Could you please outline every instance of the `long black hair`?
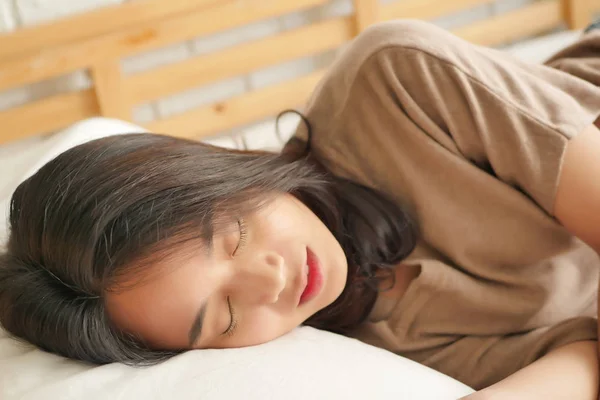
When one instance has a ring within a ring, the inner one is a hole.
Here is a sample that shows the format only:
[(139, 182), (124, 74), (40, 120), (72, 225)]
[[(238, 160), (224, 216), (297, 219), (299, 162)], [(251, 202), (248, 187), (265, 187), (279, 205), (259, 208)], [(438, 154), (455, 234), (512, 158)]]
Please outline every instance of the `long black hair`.
[(306, 204), (327, 226), (342, 246), (349, 263), (346, 286), (336, 301), (307, 320), (304, 324), (342, 334), (364, 320), (374, 304), (379, 281), (413, 250), (416, 240), (416, 227), (408, 214), (397, 204), (373, 189), (332, 175), (310, 156), (310, 148), (301, 156), (224, 149), (199, 142), (155, 134), (129, 134), (103, 138), (85, 143), (62, 153), (18, 186), (11, 199), (7, 251), (0, 255), (0, 322), (7, 331), (48, 351), (72, 358), (97, 363), (121, 362), (134, 365), (155, 363), (180, 352), (153, 349), (137, 336), (120, 330), (107, 316), (103, 294), (125, 274), (144, 277), (143, 260), (167, 256), (181, 244), (196, 239), (210, 240), (219, 230), (222, 218), (250, 213), (278, 193), (290, 193)]

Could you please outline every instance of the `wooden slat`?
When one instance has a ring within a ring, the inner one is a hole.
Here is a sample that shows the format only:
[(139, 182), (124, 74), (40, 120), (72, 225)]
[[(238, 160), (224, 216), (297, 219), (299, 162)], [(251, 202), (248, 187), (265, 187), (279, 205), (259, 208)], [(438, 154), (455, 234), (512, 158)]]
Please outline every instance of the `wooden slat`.
[[(42, 80), (83, 68), (95, 68), (93, 73), (98, 89), (54, 96), (0, 113), (0, 123), (4, 128), (0, 135), (0, 143), (60, 129), (72, 123), (101, 113), (114, 116), (128, 109), (132, 103), (126, 89), (142, 89), (136, 94), (138, 102), (166, 94), (149, 79), (151, 72), (125, 79), (125, 85), (117, 85), (118, 71), (116, 60), (125, 56), (221, 31), (295, 11), (323, 4), (331, 0), (172, 0), (140, 0), (119, 6), (119, 20), (103, 22), (107, 27), (98, 26), (100, 19), (93, 23), (96, 12), (38, 27), (0, 36), (0, 81), (0, 90)], [(184, 72), (183, 78), (174, 78), (174, 87), (180, 90), (214, 81), (269, 65), (336, 47), (377, 19), (408, 18), (433, 19), (489, 2), (492, 0), (404, 0), (380, 6), (380, 14), (369, 14), (371, 0), (353, 0), (357, 11), (355, 16), (344, 19), (344, 23), (331, 28), (343, 19), (334, 20), (329, 30), (324, 29), (317, 35), (306, 36), (306, 43), (283, 41), (273, 37), (182, 63), (183, 67), (165, 67), (158, 70), (154, 78), (169, 71)], [(283, 109), (302, 105), (323, 73), (319, 72), (297, 80), (274, 86), (149, 124), (151, 130), (189, 137), (207, 136), (274, 115)], [(600, 0), (541, 0), (534, 5), (455, 30), (458, 35), (473, 42), (486, 45), (497, 45), (547, 31), (567, 20), (572, 27), (583, 27), (585, 19), (600, 9)], [(147, 11), (146, 15), (127, 15), (121, 10), (134, 4)], [(311, 26), (284, 35), (297, 35), (301, 32), (310, 32)], [(156, 86), (145, 93), (142, 80), (145, 76), (147, 87)], [(252, 46), (263, 53), (251, 53)], [(267, 51), (269, 40), (275, 47)], [(232, 64), (223, 68), (225, 61)], [(167, 93), (176, 91), (168, 88)]]
[(305, 102), (316, 85), (323, 75), (324, 71), (319, 71), (298, 79), (239, 96), (222, 102), (205, 107), (192, 110), (167, 119), (158, 121), (148, 124), (147, 128), (152, 132), (163, 133), (179, 137), (198, 138), (204, 137), (231, 129), (246, 124), (275, 115), (282, 110), (299, 106)]
[(569, 29), (582, 29), (590, 24), (593, 11), (592, 2), (597, 0), (562, 0), (562, 10)]
[(183, 16), (141, 25), (135, 28), (70, 45), (56, 47), (50, 51), (4, 62), (0, 71), (0, 90), (42, 80), (88, 67), (104, 60), (117, 58), (191, 39), (195, 37), (224, 30), (324, 3), (329, 0), (279, 0), (266, 2), (258, 1), (228, 1), (223, 5)]
[(355, 15), (356, 21), (356, 32), (359, 33), (365, 30), (369, 26), (379, 21), (379, 9), (380, 7), (379, 0), (354, 0)]
[(473, 43), (489, 46), (499, 45), (532, 35), (546, 32), (560, 25), (563, 21), (562, 17), (560, 0), (549, 0), (536, 3), (521, 9), (494, 17), (490, 19), (476, 23), (454, 30), (455, 34)]
[(338, 47), (353, 37), (352, 21), (350, 17), (341, 17), (335, 19), (301, 28), (251, 43), (234, 47), (221, 52), (199, 57), (130, 77), (124, 84), (132, 104), (142, 103), (190, 88), (251, 72), (260, 68), (315, 54)]
[(0, 59), (14, 56), (20, 54), (34, 52), (104, 34), (121, 29), (130, 28), (138, 24), (153, 22), (175, 15), (214, 5), (218, 0), (147, 0), (132, 2), (114, 6), (108, 6), (92, 12), (88, 12), (16, 31), (10, 34), (0, 35)]
[(404, 1), (396, 1), (387, 5), (382, 6), (381, 15), (384, 20), (401, 19), (399, 18), (412, 19), (423, 19), (428, 20), (440, 17), (481, 5), (490, 3), (494, 0), (446, 0), (442, 1), (438, 0), (408, 0)]
[(120, 64), (119, 60), (106, 60), (95, 65), (91, 70), (92, 79), (94, 83), (95, 91), (100, 112), (102, 116), (127, 120), (131, 120), (131, 108), (128, 104), (123, 87), (123, 82)]
[(98, 106), (92, 89), (84, 91), (57, 95), (24, 105), (20, 107), (0, 112), (0, 124), (3, 128), (0, 137), (0, 144), (19, 139), (23, 139), (38, 134), (58, 130), (82, 119), (98, 115)]

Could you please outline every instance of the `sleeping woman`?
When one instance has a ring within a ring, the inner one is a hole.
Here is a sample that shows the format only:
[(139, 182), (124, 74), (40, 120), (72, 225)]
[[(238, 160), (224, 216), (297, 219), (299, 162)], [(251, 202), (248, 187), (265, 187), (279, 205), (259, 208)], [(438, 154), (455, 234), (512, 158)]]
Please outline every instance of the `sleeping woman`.
[(18, 187), (11, 200), (10, 235), (6, 252), (0, 256), (0, 321), (7, 331), (50, 352), (94, 363), (151, 364), (190, 349), (233, 348), (266, 343), (303, 324), (356, 338), (434, 368), (479, 390), (468, 399), (596, 399), (598, 386), (597, 307), (600, 260), (600, 30), (592, 29), (542, 66), (519, 62), (499, 51), (475, 46), (425, 22), (397, 21), (374, 26), (354, 40), (317, 87), (306, 108), (304, 121), (280, 154), (228, 150), (193, 141), (150, 133), (108, 137), (83, 144), (59, 155)]

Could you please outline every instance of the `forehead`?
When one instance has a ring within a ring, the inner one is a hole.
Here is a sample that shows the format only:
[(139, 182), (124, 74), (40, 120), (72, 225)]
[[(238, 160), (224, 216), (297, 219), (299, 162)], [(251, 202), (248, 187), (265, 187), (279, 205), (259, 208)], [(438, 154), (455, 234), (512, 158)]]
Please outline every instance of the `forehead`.
[(203, 252), (199, 251), (191, 256), (175, 256), (155, 264), (150, 268), (158, 270), (149, 277), (138, 284), (134, 281), (125, 283), (124, 289), (106, 292), (105, 298), (108, 315), (118, 327), (128, 332), (139, 335), (150, 343), (168, 348), (186, 347), (187, 343), (187, 334), (199, 307), (212, 291), (217, 284), (216, 279), (210, 258)]

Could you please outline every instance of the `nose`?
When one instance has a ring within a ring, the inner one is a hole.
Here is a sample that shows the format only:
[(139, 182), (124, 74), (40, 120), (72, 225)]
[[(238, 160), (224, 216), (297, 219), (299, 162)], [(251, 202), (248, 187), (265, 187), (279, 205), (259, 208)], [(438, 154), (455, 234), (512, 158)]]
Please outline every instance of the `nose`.
[(286, 282), (286, 274), (284, 258), (276, 252), (272, 251), (264, 251), (256, 253), (251, 257), (247, 257), (243, 260), (240, 260), (240, 265), (236, 268), (238, 272), (236, 275), (234, 284), (237, 296), (243, 298), (244, 302), (252, 304), (271, 304), (277, 302), (280, 294), (284, 289)]

